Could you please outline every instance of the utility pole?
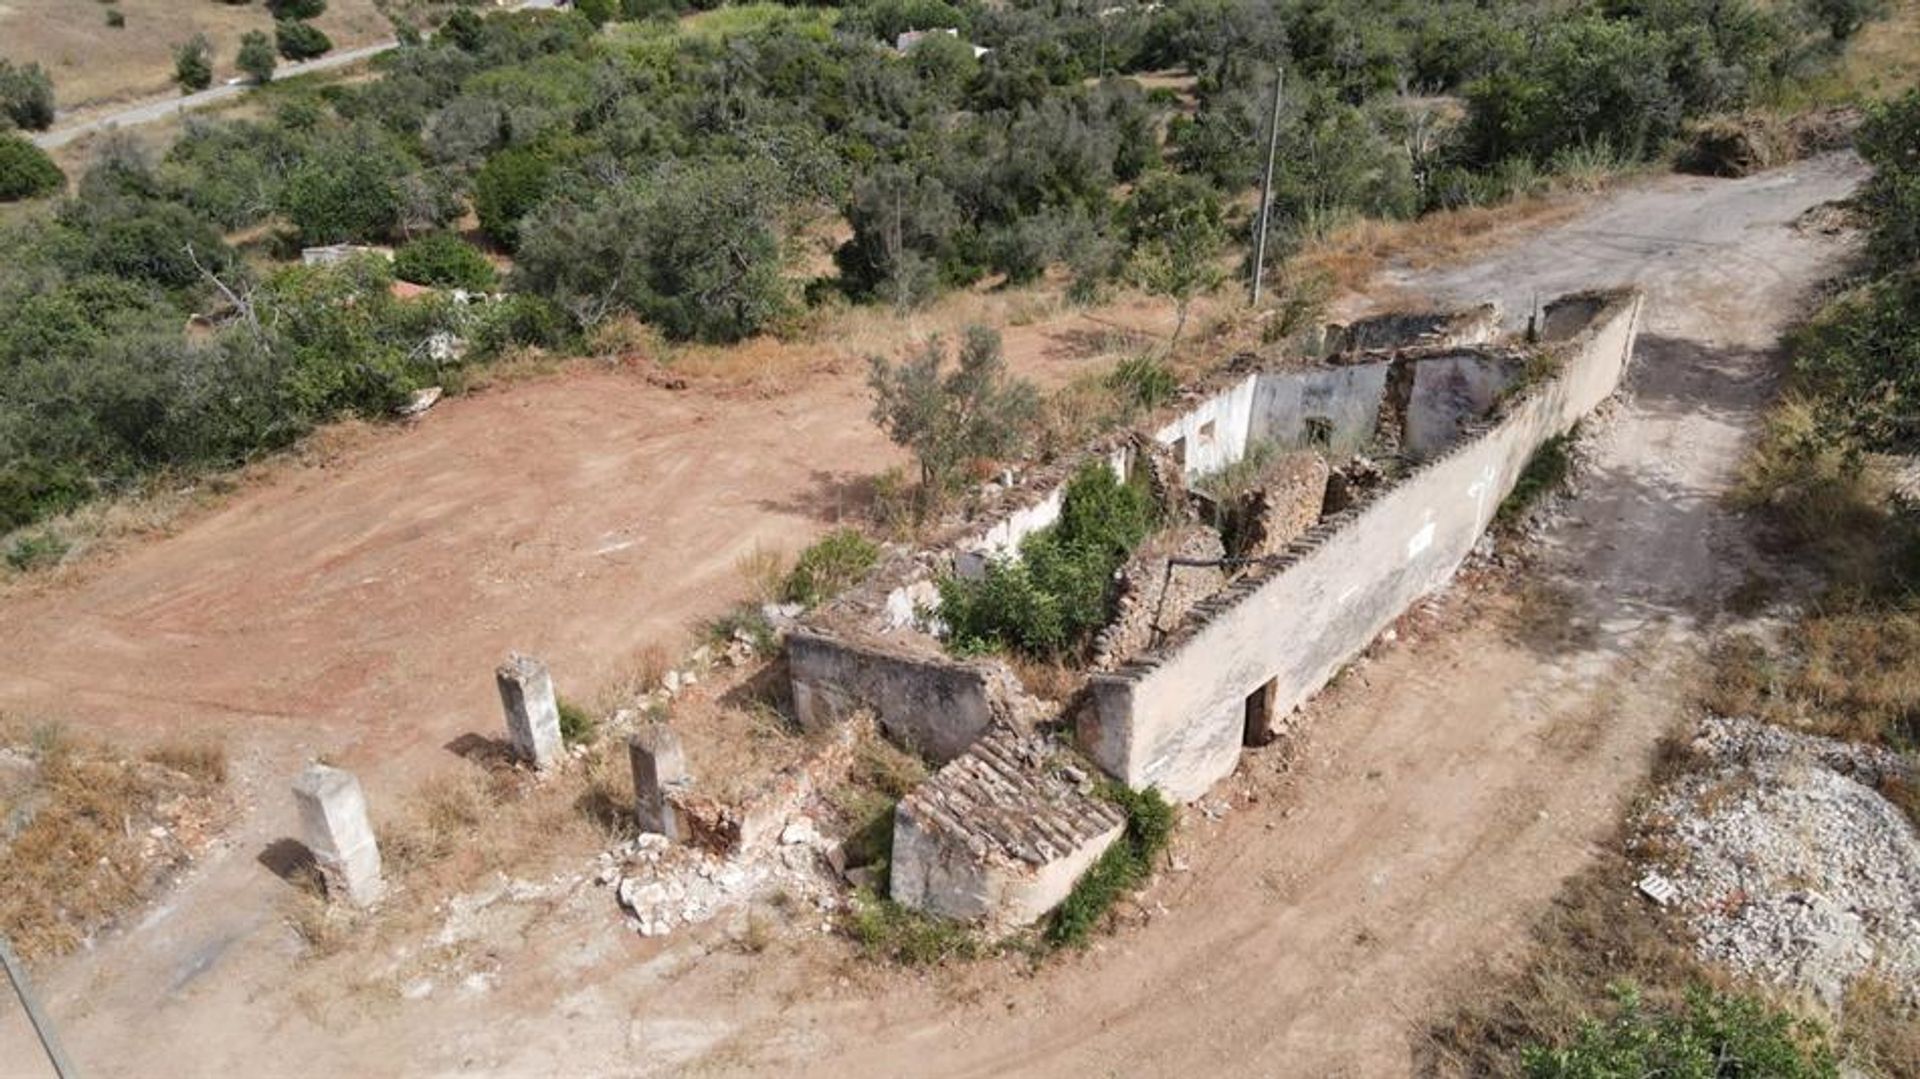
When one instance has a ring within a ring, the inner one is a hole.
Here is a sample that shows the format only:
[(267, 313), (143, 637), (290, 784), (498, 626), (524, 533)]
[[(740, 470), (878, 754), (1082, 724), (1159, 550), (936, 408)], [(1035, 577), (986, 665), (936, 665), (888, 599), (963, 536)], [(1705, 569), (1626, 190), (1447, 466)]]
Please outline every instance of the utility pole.
[(23, 1006), (49, 1060), (60, 1079), (77, 1079), (77, 1075), (59, 1043), (49, 1019), (41, 1010), (29, 986), (25, 972), (4, 937), (0, 937), (0, 966), (4, 966), (7, 976)]
[(1257, 221), (1251, 291), (1251, 304), (1257, 306), (1261, 300), (1267, 243), (1271, 212), (1271, 201), (1283, 91), (1283, 70), (1276, 62), (1268, 145)]

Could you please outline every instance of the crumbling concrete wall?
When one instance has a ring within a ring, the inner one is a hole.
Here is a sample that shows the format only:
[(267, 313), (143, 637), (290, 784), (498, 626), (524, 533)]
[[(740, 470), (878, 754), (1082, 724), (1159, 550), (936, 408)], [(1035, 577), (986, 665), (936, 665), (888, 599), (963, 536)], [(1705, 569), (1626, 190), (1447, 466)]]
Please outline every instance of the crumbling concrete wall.
[(962, 663), (937, 656), (897, 653), (798, 629), (788, 634), (786, 644), (796, 716), (804, 729), (817, 730), (839, 725), (866, 708), (872, 710), (889, 736), (936, 761), (950, 760), (960, 754), (989, 728), (997, 712), (984, 663)]
[(1174, 448), (1175, 456), (1181, 463), (1184, 475), (1189, 479), (1214, 473), (1240, 460), (1246, 453), (1253, 427), (1253, 411), (1260, 375), (1249, 375), (1197, 403), (1179, 417), (1156, 431), (1153, 438), (1160, 443)]
[(896, 809), (890, 873), (891, 897), (904, 906), (981, 925), (998, 934), (1035, 922), (1065, 899), (1079, 878), (1124, 831), (1125, 817), (1118, 807), (1094, 795), (1091, 778), (1045, 738), (998, 728), (903, 799)]
[(1520, 378), (1524, 364), (1520, 358), (1472, 351), (1453, 355), (1426, 357), (1410, 365), (1412, 381), (1400, 447), (1415, 460), (1424, 459), (1446, 449), (1460, 438), (1465, 430), (1487, 414), (1503, 392)]
[(1134, 787), (1157, 786), (1170, 797), (1192, 800), (1233, 770), (1240, 752), (1249, 696), (1265, 691), (1272, 708), (1288, 711), (1321, 687), (1337, 670), (1419, 597), (1443, 585), (1473, 546), (1535, 449), (1549, 437), (1563, 432), (1613, 392), (1631, 354), (1642, 303), (1638, 292), (1614, 294), (1565, 345), (1563, 367), (1509, 406), (1504, 415), (1359, 509), (1324, 520), (1265, 573), (1251, 574), (1226, 592), (1201, 604), (1181, 635), (1121, 670), (1092, 676), (1087, 707), (1075, 718), (1080, 745), (1105, 771)]
[(1254, 408), (1254, 438), (1290, 448), (1318, 445), (1337, 457), (1357, 452), (1374, 438), (1377, 413), (1385, 389), (1389, 365), (1381, 362), (1291, 371), (1266, 372), (1260, 375)]
[(1456, 347), (1487, 343), (1499, 333), (1500, 311), (1497, 304), (1487, 303), (1467, 310), (1452, 312), (1391, 312), (1362, 319), (1346, 325), (1332, 324), (1327, 327), (1326, 339), (1330, 352), (1345, 353), (1423, 347)]
[(1226, 556), (1219, 532), (1210, 526), (1190, 525), (1154, 542), (1130, 558), (1117, 574), (1114, 616), (1094, 639), (1089, 667), (1094, 670), (1112, 670), (1152, 645), (1163, 634), (1177, 627), (1196, 603), (1220, 590), (1226, 584), (1226, 574), (1220, 566), (1169, 566), (1169, 558), (1216, 562)]

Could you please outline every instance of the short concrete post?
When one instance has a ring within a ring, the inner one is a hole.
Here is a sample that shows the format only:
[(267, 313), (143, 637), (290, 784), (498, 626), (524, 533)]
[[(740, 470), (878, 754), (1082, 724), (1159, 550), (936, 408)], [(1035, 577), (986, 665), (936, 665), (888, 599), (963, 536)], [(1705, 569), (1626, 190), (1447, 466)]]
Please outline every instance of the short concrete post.
[(562, 758), (563, 748), (556, 698), (547, 666), (537, 659), (515, 653), (496, 670), (496, 681), (505, 712), (510, 740), (517, 754), (538, 768), (547, 768)]
[(671, 799), (688, 787), (690, 780), (683, 749), (677, 734), (664, 725), (655, 724), (629, 737), (628, 743), (635, 793), (635, 810), (638, 823), (643, 831), (659, 833), (677, 842), (685, 842), (689, 837), (686, 821)]
[(344, 898), (363, 908), (378, 900), (384, 891), (380, 853), (368, 818), (365, 798), (356, 777), (348, 772), (317, 763), (309, 766), (293, 785), (308, 846), (323, 877), (329, 898)]

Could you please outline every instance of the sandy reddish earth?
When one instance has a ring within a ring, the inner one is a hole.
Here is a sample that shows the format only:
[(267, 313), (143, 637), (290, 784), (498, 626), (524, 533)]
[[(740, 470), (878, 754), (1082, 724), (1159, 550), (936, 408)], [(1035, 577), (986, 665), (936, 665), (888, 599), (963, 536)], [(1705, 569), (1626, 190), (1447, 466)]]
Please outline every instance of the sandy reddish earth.
[[(1804, 208), (1849, 191), (1861, 169), (1843, 156), (1735, 182), (1666, 177), (1606, 196), (1590, 212), (1463, 268), (1400, 277), (1394, 286), (1453, 300), (1500, 294), (1511, 312), (1570, 288), (1639, 281), (1650, 297), (1630, 393), (1591, 434), (1593, 467), (1566, 518), (1542, 541), (1530, 585), (1467, 577), (1313, 704), (1298, 759), (1257, 753), (1217, 792), (1224, 814), (1187, 813), (1172, 868), (1144, 896), (1134, 925), (1035, 970), (1004, 959), (914, 975), (853, 961), (844, 944), (802, 932), (757, 956), (729, 947), (718, 931), (647, 942), (621, 931), (608, 894), (588, 886), (496, 907), (460, 962), (485, 964), (493, 983), (409, 999), (380, 979), (431, 944), (399, 941), (355, 974), (304, 964), (275, 910), (280, 883), (251, 861), (252, 845), (287, 825), (276, 771), (243, 758), (241, 782), (267, 799), (239, 837), (140, 924), (47, 972), (48, 997), (90, 1075), (333, 1072), (432, 1074), (1384, 1075), (1415, 1071), (1423, 1028), (1456, 988), (1510, 962), (1528, 923), (1613, 827), (1658, 735), (1679, 717), (1703, 634), (1756, 555), (1721, 501), (1770, 389), (1778, 332), (1843, 245), (1789, 226)], [(189, 714), (295, 726), (414, 751), (451, 732), (495, 725), (486, 668), (508, 643), (548, 649), (564, 682), (643, 638), (633, 627), (681, 597), (726, 591), (736, 542), (819, 528), (822, 470), (872, 468), (880, 443), (843, 420), (864, 411), (855, 376), (819, 380), (815, 436), (800, 443), (762, 430), (799, 422), (771, 400), (701, 404), (601, 375), (559, 379), (456, 404), (418, 430), (378, 440), (344, 465), (248, 496), (173, 538), (133, 552), (67, 592), (6, 603), (3, 643), (13, 657), (0, 700), (71, 703), (104, 724)], [(594, 554), (682, 511), (686, 540), (651, 539), (646, 559)], [(718, 453), (720, 462), (657, 478), (634, 470), (670, 467), (650, 438)], [(0, 1062), (29, 1060), (16, 1014), (0, 1012)], [(712, 468), (754, 486), (747, 497), (714, 482)], [(439, 427), (466, 431), (421, 454)], [(325, 701), (329, 676), (354, 704)]]
[[(740, 560), (760, 548), (791, 555), (817, 534), (854, 515), (874, 473), (908, 459), (871, 423), (862, 362), (839, 356), (783, 378), (784, 392), (709, 385), (667, 390), (638, 367), (576, 370), (447, 401), (414, 425), (364, 430), (308, 463), (293, 462), (161, 541), (141, 544), (68, 580), (0, 599), (0, 646), (11, 660), (0, 674), (0, 711), (61, 721), (133, 740), (211, 727), (238, 746), (259, 738), (399, 775), (434, 762), (444, 744), (470, 731), (493, 735), (501, 722), (490, 670), (513, 648), (546, 658), (563, 693), (588, 702), (652, 644), (679, 652), (690, 628), (748, 595)], [(1066, 315), (1007, 331), (1009, 365), (1048, 387), (1086, 367), (1090, 336), (1107, 324)], [(1158, 329), (1166, 313), (1135, 305), (1115, 313), (1129, 325)]]

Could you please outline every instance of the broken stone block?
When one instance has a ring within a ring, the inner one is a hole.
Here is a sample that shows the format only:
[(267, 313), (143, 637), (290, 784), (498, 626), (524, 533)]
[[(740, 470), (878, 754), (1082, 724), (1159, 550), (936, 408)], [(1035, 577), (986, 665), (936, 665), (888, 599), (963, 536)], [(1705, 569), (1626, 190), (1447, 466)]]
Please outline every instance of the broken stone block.
[(547, 666), (537, 659), (515, 653), (496, 670), (496, 680), (505, 713), (510, 741), (518, 755), (538, 768), (548, 768), (561, 759), (564, 749), (560, 727), (557, 700)]
[(689, 837), (688, 824), (675, 800), (689, 788), (691, 781), (682, 745), (677, 734), (663, 724), (655, 724), (629, 737), (628, 743), (635, 795), (635, 815), (640, 829), (667, 837), (674, 842), (685, 842)]
[(292, 786), (305, 832), (305, 839), (324, 880), (329, 898), (343, 898), (358, 906), (367, 906), (378, 900), (384, 892), (380, 854), (368, 816), (365, 799), (357, 779), (350, 772), (315, 763), (309, 766)]
[(1126, 817), (1115, 804), (1083, 792), (1063, 774), (1069, 758), (1045, 738), (998, 727), (902, 800), (896, 810), (891, 869), (891, 896), (899, 904), (950, 918), (978, 923), (999, 934), (1036, 922), (1066, 898), (1079, 878), (1124, 831)]

